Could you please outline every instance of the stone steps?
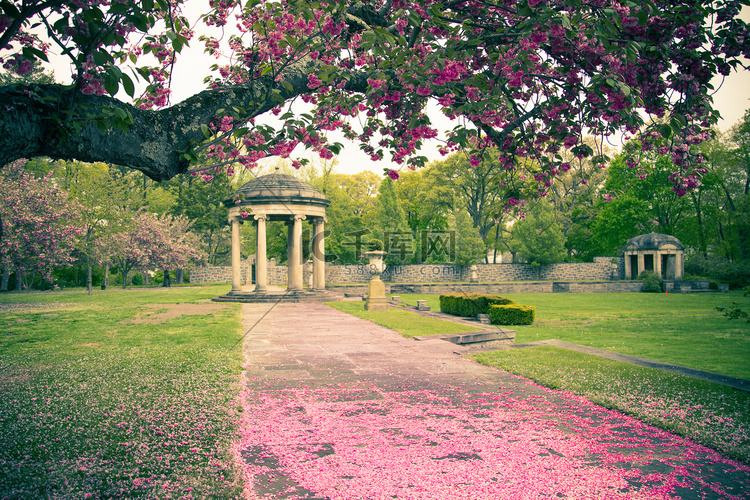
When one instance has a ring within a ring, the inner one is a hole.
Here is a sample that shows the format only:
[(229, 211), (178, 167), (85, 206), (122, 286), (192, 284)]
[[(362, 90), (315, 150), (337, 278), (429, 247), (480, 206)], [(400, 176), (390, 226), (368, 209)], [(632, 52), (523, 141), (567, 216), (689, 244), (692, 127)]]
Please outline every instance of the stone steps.
[(270, 292), (261, 294), (253, 292), (233, 292), (211, 299), (217, 302), (261, 303), (303, 303), (328, 302), (342, 300), (343, 296), (327, 290), (320, 292), (310, 292), (306, 291), (300, 292)]

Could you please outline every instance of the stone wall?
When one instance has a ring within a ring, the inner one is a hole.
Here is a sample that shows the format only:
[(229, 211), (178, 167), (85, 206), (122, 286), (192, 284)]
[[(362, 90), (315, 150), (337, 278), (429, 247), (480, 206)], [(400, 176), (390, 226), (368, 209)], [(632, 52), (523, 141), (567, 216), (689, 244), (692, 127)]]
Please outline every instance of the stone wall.
[[(618, 280), (623, 278), (624, 264), (622, 258), (604, 257), (596, 257), (592, 263), (562, 263), (536, 267), (525, 264), (504, 263), (496, 264), (477, 264), (478, 282), (543, 281), (599, 281)], [(387, 283), (439, 283), (470, 282), (472, 273), (470, 267), (447, 264), (424, 264), (422, 265), (403, 265), (387, 268), (382, 276), (382, 280)], [(370, 280), (369, 266), (364, 264), (331, 265), (326, 263), (326, 284), (343, 284), (366, 283)], [(197, 283), (218, 282), (231, 282), (231, 267), (203, 267), (191, 272), (191, 282)], [(277, 266), (274, 259), (270, 259), (268, 267), (268, 284), (285, 285), (287, 281), (287, 266)], [(250, 264), (243, 260), (243, 283), (252, 283), (247, 279), (250, 274)], [(304, 282), (308, 284), (309, 266), (305, 265), (303, 269)]]
[[(232, 266), (200, 266), (190, 271), (190, 283), (232, 283)], [(252, 266), (244, 260), (241, 264), (241, 274), (243, 283), (247, 283), (251, 276), (251, 272)]]
[[(614, 281), (577, 283), (544, 281), (536, 282), (522, 282), (487, 284), (476, 283), (436, 284), (407, 284), (389, 283), (385, 284), (387, 294), (395, 295), (410, 294), (440, 294), (461, 292), (466, 293), (514, 294), (533, 293), (620, 293), (641, 292), (644, 283), (640, 281)], [(337, 292), (351, 296), (365, 296), (367, 292), (367, 287), (363, 285), (332, 285), (330, 289)]]

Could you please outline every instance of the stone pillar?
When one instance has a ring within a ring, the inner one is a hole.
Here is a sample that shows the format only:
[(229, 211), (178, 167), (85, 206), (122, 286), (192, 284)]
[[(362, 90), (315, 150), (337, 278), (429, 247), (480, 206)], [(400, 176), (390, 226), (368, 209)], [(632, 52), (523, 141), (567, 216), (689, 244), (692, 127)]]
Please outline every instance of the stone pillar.
[(305, 219), (305, 215), (293, 215), (292, 222), (289, 226), (288, 241), (288, 290), (295, 292), (303, 291), (302, 249), (302, 223), (301, 221)]
[(662, 253), (658, 250), (654, 252), (654, 272), (655, 272), (657, 276), (663, 276), (661, 272), (661, 259)]
[(682, 251), (677, 251), (675, 257), (675, 280), (682, 280), (684, 276), (684, 255)]
[(255, 215), (256, 225), (256, 255), (255, 274), (256, 292), (263, 293), (267, 292), (267, 250), (266, 227), (267, 216), (261, 215)]
[(324, 230), (324, 226), (325, 218), (321, 218), (314, 219), (314, 234), (312, 242), (313, 277), (313, 290), (325, 290), (325, 253)]
[(638, 275), (639, 275), (644, 271), (646, 270), (645, 261), (645, 254), (643, 251), (639, 251), (638, 256), (639, 264)]
[(286, 222), (287, 230), (287, 290), (292, 290), (292, 258), (292, 243), (294, 238), (293, 229), (293, 224), (290, 222)]
[(632, 276), (631, 261), (631, 254), (627, 253), (624, 253), (624, 266), (625, 272), (624, 270), (626, 280), (630, 280)]
[(232, 264), (232, 292), (241, 292), (241, 278), (240, 231), (240, 221), (238, 216), (230, 216), (231, 230), (232, 238), (231, 236), (232, 252), (231, 262)]

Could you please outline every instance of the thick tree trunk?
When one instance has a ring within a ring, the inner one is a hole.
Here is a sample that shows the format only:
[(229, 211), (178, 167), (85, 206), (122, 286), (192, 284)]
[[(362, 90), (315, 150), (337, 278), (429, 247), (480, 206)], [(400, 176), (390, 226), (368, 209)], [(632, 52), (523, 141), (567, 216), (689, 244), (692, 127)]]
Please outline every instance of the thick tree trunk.
[(182, 269), (176, 269), (175, 272), (175, 280), (177, 284), (183, 284), (184, 278), (184, 270)]
[[(309, 59), (290, 66), (284, 72), (284, 77), (277, 81), (265, 76), (241, 86), (204, 91), (168, 108), (156, 111), (140, 109), (107, 96), (81, 95), (69, 87), (55, 84), (11, 85), (0, 88), (0, 166), (17, 159), (43, 156), (60, 159), (111, 163), (139, 170), (155, 181), (167, 180), (189, 169), (189, 161), (180, 156), (205, 140), (201, 126), (213, 122), (220, 109), (242, 108), (246, 113), (242, 120), (248, 121), (277, 107), (280, 101), (267, 97), (274, 94), (284, 101), (310, 92), (307, 75), (323, 63)], [(124, 131), (110, 123), (102, 132), (93, 120), (77, 121), (84, 124), (80, 130), (73, 129), (72, 123), (83, 115), (97, 112), (104, 109), (112, 116), (122, 115), (132, 122)], [(365, 73), (352, 72), (346, 86), (347, 91), (364, 92), (368, 86)]]
[(105, 264), (105, 271), (104, 284), (105, 288), (109, 286), (109, 282), (110, 268), (109, 263)]
[(164, 269), (164, 276), (163, 280), (162, 287), (171, 287), (170, 270), (168, 269)]
[(2, 282), (0, 284), (0, 291), (7, 292), (9, 284), (10, 270), (7, 268), (3, 270), (2, 278)]
[(123, 269), (122, 271), (123, 277), (122, 290), (126, 289), (128, 280), (128, 275), (129, 271)]

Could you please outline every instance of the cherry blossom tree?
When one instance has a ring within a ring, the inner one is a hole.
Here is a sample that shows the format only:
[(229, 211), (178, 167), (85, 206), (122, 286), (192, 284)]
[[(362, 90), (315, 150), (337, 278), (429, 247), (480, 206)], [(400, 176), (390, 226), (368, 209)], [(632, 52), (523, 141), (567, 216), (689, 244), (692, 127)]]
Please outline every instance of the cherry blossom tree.
[[(700, 183), (703, 159), (693, 146), (709, 138), (709, 128), (717, 119), (710, 100), (711, 77), (742, 67), (750, 51), (750, 30), (738, 13), (747, 0), (498, 0), (387, 0), (299, 2), (295, 0), (211, 0), (199, 26), (191, 26), (181, 14), (182, 0), (101, 0), (64, 2), (57, 0), (15, 0), (0, 3), (0, 56), (5, 69), (24, 74), (53, 47), (70, 58), (76, 70), (72, 85), (8, 86), (0, 89), (0, 164), (27, 155), (109, 162), (138, 169), (159, 181), (190, 170), (210, 177), (213, 169), (247, 167), (268, 156), (288, 157), (299, 143), (328, 159), (342, 148), (326, 139), (326, 132), (337, 130), (377, 161), (389, 154), (395, 163), (413, 168), (427, 161), (418, 152), (425, 141), (440, 137), (426, 106), (434, 102), (456, 124), (443, 138), (446, 153), (465, 147), (478, 163), (489, 145), (498, 148), (497, 159), (509, 170), (528, 168), (537, 183), (525, 196), (546, 195), (549, 183), (567, 167), (560, 150), (603, 163), (607, 158), (581, 140), (587, 133), (601, 140), (616, 133), (640, 134), (645, 149), (655, 137), (666, 137), (677, 169), (672, 181), (680, 194)], [(210, 54), (225, 56), (206, 79), (208, 89), (176, 104), (169, 104), (171, 69), (187, 43), (203, 43)], [(126, 104), (112, 97), (121, 88), (135, 100)], [(269, 112), (278, 117), (273, 126), (259, 119)], [(193, 34), (219, 27), (224, 36)]]
[(73, 261), (72, 253), (81, 231), (78, 223), (81, 207), (75, 200), (70, 200), (65, 193), (53, 185), (50, 174), (43, 178), (36, 178), (24, 170), (25, 160), (18, 160), (0, 169), (0, 245), (0, 265), (4, 270), (3, 288), (7, 290), (7, 282), (5, 278), (10, 270), (16, 271), (17, 290), (24, 278), (30, 287), (28, 273), (39, 273), (43, 280), (51, 281), (53, 268)]
[(127, 287), (129, 273), (134, 269), (148, 270), (153, 269), (164, 269), (166, 275), (169, 269), (186, 266), (190, 262), (198, 261), (203, 257), (198, 237), (189, 231), (190, 221), (184, 216), (159, 215), (141, 211), (128, 220), (125, 216), (116, 218), (122, 222), (119, 227), (108, 228), (108, 234), (98, 240), (100, 260), (117, 266), (123, 276), (123, 290)]

